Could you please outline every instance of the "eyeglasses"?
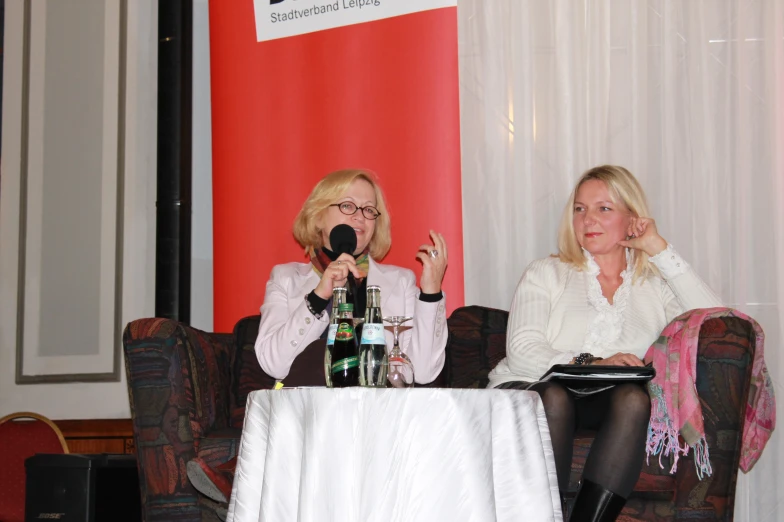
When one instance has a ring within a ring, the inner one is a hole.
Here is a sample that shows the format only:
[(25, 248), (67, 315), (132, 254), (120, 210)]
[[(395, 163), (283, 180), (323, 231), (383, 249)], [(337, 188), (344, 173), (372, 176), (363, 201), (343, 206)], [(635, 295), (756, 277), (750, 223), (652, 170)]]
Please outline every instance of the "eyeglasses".
[(352, 202), (348, 201), (339, 203), (330, 205), (329, 206), (337, 206), (341, 213), (348, 215), (354, 215), (359, 210), (361, 210), (364, 217), (370, 220), (376, 220), (381, 214), (378, 209), (372, 206), (359, 207)]

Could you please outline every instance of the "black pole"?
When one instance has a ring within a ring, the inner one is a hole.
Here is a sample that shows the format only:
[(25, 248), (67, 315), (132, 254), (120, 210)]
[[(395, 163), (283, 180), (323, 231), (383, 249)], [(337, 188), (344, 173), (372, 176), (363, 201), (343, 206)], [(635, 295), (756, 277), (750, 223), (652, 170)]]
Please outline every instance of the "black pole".
[(159, 23), (157, 141), (157, 173), (156, 280), (155, 317), (171, 318), (187, 324), (190, 320), (191, 237), (192, 135), (192, 49), (193, 9), (192, 0), (158, 0)]

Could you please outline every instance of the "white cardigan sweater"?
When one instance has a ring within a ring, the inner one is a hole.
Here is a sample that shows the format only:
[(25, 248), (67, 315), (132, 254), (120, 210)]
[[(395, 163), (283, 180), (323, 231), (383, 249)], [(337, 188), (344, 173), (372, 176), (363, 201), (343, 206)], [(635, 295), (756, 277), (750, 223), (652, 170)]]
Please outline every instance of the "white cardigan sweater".
[(506, 356), (489, 374), (489, 388), (511, 381), (536, 382), (553, 364), (567, 364), (580, 353), (585, 352), (605, 358), (620, 352), (636, 354), (640, 359), (670, 321), (687, 310), (721, 306), (721, 301), (669, 244), (667, 249), (649, 260), (659, 269), (662, 277), (652, 276), (632, 283), (633, 267), (629, 266), (622, 274), (623, 282), (616, 291), (612, 306), (603, 295), (597, 277), (601, 269), (586, 250), (587, 268), (581, 271), (553, 256), (535, 261), (525, 270), (516, 290), (511, 307), (507, 331)]

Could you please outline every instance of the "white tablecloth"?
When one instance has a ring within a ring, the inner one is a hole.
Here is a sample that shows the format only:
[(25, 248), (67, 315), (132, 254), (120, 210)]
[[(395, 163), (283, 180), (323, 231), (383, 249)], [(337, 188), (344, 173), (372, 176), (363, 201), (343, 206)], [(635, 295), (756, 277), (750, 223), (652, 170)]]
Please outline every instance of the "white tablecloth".
[(249, 395), (228, 517), (228, 522), (428, 522), (539, 521), (562, 520), (551, 442), (542, 403), (534, 392), (510, 390), (311, 388), (256, 391)]

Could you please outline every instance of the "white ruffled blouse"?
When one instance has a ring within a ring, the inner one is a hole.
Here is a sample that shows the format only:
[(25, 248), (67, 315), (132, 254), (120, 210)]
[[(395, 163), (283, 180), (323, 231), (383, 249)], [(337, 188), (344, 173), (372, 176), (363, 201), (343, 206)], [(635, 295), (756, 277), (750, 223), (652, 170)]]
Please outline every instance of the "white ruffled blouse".
[(650, 259), (662, 276), (653, 275), (633, 281), (632, 254), (627, 250), (627, 266), (621, 275), (623, 281), (614, 294), (612, 304), (603, 296), (598, 278), (600, 267), (586, 250), (587, 267), (582, 271), (553, 257), (537, 260), (526, 269), (517, 288), (510, 311), (507, 335), (507, 356), (490, 373), (490, 388), (509, 381), (536, 381), (554, 364), (567, 363), (579, 353), (587, 352), (600, 357), (608, 357), (618, 352), (633, 353), (642, 357), (669, 321), (689, 309), (721, 306), (721, 301), (669, 244), (666, 249)]

